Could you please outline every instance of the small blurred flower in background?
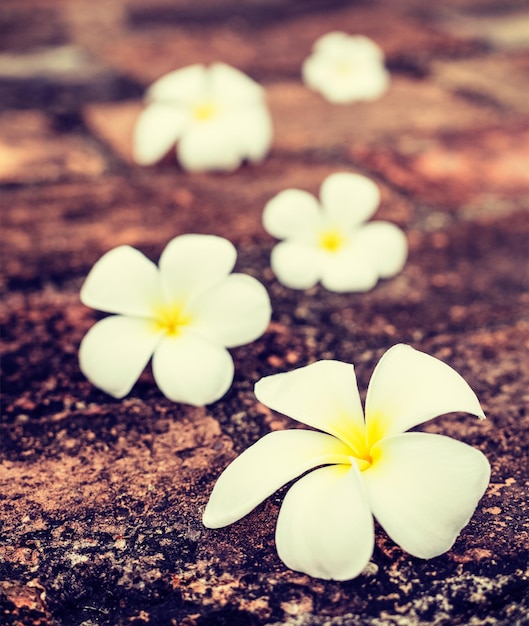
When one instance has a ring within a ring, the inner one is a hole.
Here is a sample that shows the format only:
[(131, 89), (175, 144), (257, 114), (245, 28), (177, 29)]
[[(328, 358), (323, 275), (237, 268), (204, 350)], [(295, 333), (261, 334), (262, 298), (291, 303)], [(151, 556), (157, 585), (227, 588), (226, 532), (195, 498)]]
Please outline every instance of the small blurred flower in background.
[(344, 104), (356, 101), (371, 101), (377, 99), (385, 93), (389, 85), (389, 74), (384, 66), (384, 54), (377, 44), (368, 38), (360, 35), (353, 36), (337, 31), (324, 35), (315, 42), (312, 55), (305, 60), (302, 67), (302, 75), (304, 83), (311, 89), (321, 93), (327, 101), (337, 104)]
[(253, 162), (258, 162), (265, 158), (271, 146), (273, 134), (272, 123), (262, 87), (242, 72), (223, 63), (215, 63), (208, 67), (196, 64), (172, 72), (157, 80), (146, 92), (147, 107), (140, 115), (135, 128), (133, 143), (134, 158), (141, 165), (151, 165), (162, 159), (175, 146), (177, 158), (182, 167), (189, 171), (234, 171), (246, 159)]

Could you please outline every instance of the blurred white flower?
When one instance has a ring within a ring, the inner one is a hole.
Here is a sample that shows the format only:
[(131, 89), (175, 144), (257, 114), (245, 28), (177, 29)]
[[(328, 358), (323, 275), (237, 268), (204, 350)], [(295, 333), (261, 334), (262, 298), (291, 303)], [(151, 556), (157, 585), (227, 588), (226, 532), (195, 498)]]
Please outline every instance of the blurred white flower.
[(315, 197), (308, 192), (296, 189), (288, 189), (281, 192), (268, 202), (263, 211), (263, 224), (268, 233), (282, 241), (273, 248), (271, 256), (271, 266), (279, 281), (288, 287), (299, 289), (310, 288), (320, 281), (325, 288), (336, 292), (357, 291), (366, 291), (374, 287), (379, 278), (388, 278), (400, 272), (406, 260), (408, 246), (404, 233), (396, 225), (383, 221), (364, 223), (377, 209), (380, 198), (378, 187), (366, 177), (351, 173), (334, 173), (323, 182), (320, 191), (321, 207)]
[(384, 66), (383, 52), (376, 43), (364, 36), (352, 36), (342, 32), (330, 32), (317, 40), (314, 45), (312, 54), (304, 62), (302, 66), (302, 75), (304, 83), (311, 89), (321, 93), (325, 99), (333, 103), (342, 104), (362, 100), (370, 101), (378, 98), (387, 90), (389, 83), (389, 75)]
[(126, 396), (151, 358), (154, 377), (161, 391), (171, 400), (201, 406), (219, 399), (229, 388), (233, 380), (234, 366), (227, 348), (243, 345), (261, 336), (269, 323), (271, 312), (270, 300), (264, 287), (252, 277), (242, 274), (230, 274), (236, 261), (236, 250), (230, 242), (220, 237), (189, 234), (177, 237), (170, 242), (162, 253), (158, 267), (137, 250), (128, 246), (120, 246), (106, 253), (92, 268), (81, 289), (81, 300), (86, 305), (114, 315), (97, 322), (89, 331), (81, 343), (79, 356), (81, 370), (93, 384), (117, 398)]
[(133, 152), (135, 160), (140, 164), (147, 165), (157, 162), (175, 145), (177, 157), (183, 168), (191, 171), (224, 170), (235, 170), (244, 159), (259, 161), (265, 157), (271, 146), (273, 132), (271, 119), (265, 100), (264, 91), (256, 82), (240, 71), (222, 63), (215, 63), (208, 67), (196, 64), (171, 72), (155, 82), (147, 91), (147, 108), (141, 113), (136, 125), (133, 140)]
[(283, 485), (299, 477), (286, 494), (277, 521), (276, 542), (279, 556), (288, 567), (318, 578), (344, 580), (360, 575), (371, 557), (374, 545), (374, 516), (390, 537), (408, 553), (426, 559), (442, 554), (452, 546), (462, 528), (468, 523), (489, 482), (490, 467), (486, 457), (478, 450), (446, 436), (405, 431), (441, 414), (463, 411), (485, 418), (475, 394), (461, 376), (447, 364), (401, 343), (387, 351), (375, 369), (368, 388), (364, 418), (353, 365), (336, 361), (320, 361), (293, 371), (266, 377), (255, 385), (255, 395), (260, 402), (318, 430), (288, 430), (269, 433), (245, 451), (228, 466), (218, 479), (204, 513), (203, 520), (206, 527), (219, 528), (237, 521)]

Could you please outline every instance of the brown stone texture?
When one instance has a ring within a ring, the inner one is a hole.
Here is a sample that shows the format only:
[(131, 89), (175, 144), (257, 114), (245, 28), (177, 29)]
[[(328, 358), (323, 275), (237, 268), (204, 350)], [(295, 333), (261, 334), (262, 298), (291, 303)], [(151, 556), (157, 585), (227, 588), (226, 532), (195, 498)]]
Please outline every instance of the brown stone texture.
[[(0, 12), (0, 129), (2, 417), (0, 424), (0, 624), (12, 626), (330, 626), (529, 625), (529, 415), (529, 77), (529, 12), (523, 0), (372, 1), (195, 0), (6, 0)], [(444, 360), (461, 373), (477, 393), (488, 419), (482, 422), (462, 413), (442, 416), (421, 429), (454, 437), (482, 450), (492, 463), (492, 480), (471, 521), (449, 552), (426, 562), (407, 555), (377, 527), (375, 554), (359, 578), (346, 582), (321, 581), (285, 568), (273, 545), (275, 525), (284, 488), (238, 523), (215, 532), (202, 527), (201, 515), (217, 476), (236, 455), (268, 431), (298, 426), (256, 402), (252, 386), (259, 378), (328, 357), (355, 363), (363, 396), (376, 360), (391, 345), (404, 341)], [(156, 261), (170, 238), (189, 231), (227, 236), (238, 248), (237, 268), (264, 282), (273, 302), (273, 320), (261, 339), (232, 351), (237, 374), (226, 397), (201, 409), (170, 402), (156, 389), (149, 366), (127, 397), (117, 401), (91, 385), (79, 370), (77, 352), (82, 337), (100, 316), (79, 302), (79, 288), (100, 255), (121, 243), (134, 246)], [(394, 222), (406, 231), (411, 253), (402, 273), (365, 294), (335, 294), (318, 287), (302, 292), (281, 287), (271, 272), (268, 259), (274, 242), (261, 225), (262, 208), (273, 195), (290, 186), (316, 193), (324, 178), (334, 171), (361, 172), (376, 181), (383, 197), (376, 217)], [(172, 159), (145, 169), (132, 163), (131, 135), (147, 85), (164, 73), (195, 62), (228, 62), (263, 83), (275, 124), (274, 146), (265, 161), (228, 174), (185, 174)], [(301, 84), (300, 65), (317, 37), (335, 28), (372, 37), (383, 48), (392, 77), (390, 91), (376, 102), (333, 106)]]

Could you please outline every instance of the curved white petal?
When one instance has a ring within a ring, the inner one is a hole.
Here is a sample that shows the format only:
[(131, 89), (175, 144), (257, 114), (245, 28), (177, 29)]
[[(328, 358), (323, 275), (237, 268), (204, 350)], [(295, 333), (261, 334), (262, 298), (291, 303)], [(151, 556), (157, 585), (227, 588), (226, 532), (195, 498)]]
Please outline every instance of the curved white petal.
[(336, 292), (364, 292), (373, 288), (376, 284), (379, 276), (376, 270), (376, 265), (370, 250), (358, 245), (355, 238), (350, 245), (337, 252), (323, 255), (321, 284), (327, 289)]
[(360, 574), (370, 560), (374, 545), (374, 528), (373, 519), (356, 466), (336, 465), (314, 470), (295, 483), (286, 496), (279, 514), (276, 532), (276, 541), (279, 558), (290, 568), (322, 579), (348, 580)]
[(186, 234), (175, 238), (168, 243), (161, 256), (159, 263), (162, 288), (167, 304), (183, 305), (194, 294), (202, 292), (223, 279), (229, 274), (235, 265), (237, 253), (235, 247), (226, 239), (214, 235)]
[(195, 64), (171, 72), (163, 76), (151, 85), (147, 92), (147, 99), (160, 102), (173, 103), (180, 103), (190, 105), (208, 95), (207, 89), (208, 85), (208, 72), (205, 66), (199, 64)]
[(342, 53), (344, 46), (348, 45), (352, 37), (348, 34), (342, 31), (331, 31), (321, 36), (314, 42), (313, 49), (315, 51), (329, 55)]
[(364, 253), (368, 255), (379, 278), (389, 278), (399, 273), (404, 268), (408, 253), (408, 245), (406, 237), (403, 231), (395, 225), (391, 223), (382, 221), (376, 221), (365, 225), (358, 230), (355, 236), (355, 246)]
[(136, 123), (133, 136), (133, 156), (136, 162), (142, 165), (150, 165), (160, 160), (177, 142), (190, 124), (190, 116), (188, 110), (172, 105), (154, 102), (149, 105), (140, 115)]
[(307, 289), (315, 285), (321, 277), (322, 267), (321, 255), (319, 250), (313, 246), (293, 241), (283, 241), (278, 244), (272, 249), (271, 256), (271, 267), (274, 273), (280, 282), (287, 287), (295, 289)]
[(383, 66), (376, 63), (370, 63), (365, 66), (364, 71), (358, 74), (353, 82), (349, 85), (349, 89), (343, 89), (339, 96), (344, 103), (346, 101), (351, 102), (356, 100), (361, 101), (372, 101), (378, 99), (387, 91), (390, 81), (390, 76)]
[(163, 333), (157, 330), (155, 323), (149, 320), (120, 316), (110, 316), (96, 323), (88, 332), (82, 340), (79, 351), (80, 368), (83, 373), (94, 385), (117, 398), (121, 398), (128, 394), (149, 360), (161, 338)]
[(270, 408), (303, 423), (333, 435), (348, 444), (358, 457), (363, 457), (366, 450), (365, 443), (365, 430), (362, 409), (356, 381), (355, 370), (352, 364), (331, 360), (322, 360), (291, 371), (266, 377), (257, 382), (255, 386), (255, 394), (258, 400)]
[(189, 311), (192, 318), (193, 332), (213, 342), (226, 347), (234, 347), (246, 344), (256, 339), (262, 335), (270, 322), (271, 314), (271, 308), (270, 299), (264, 286), (257, 280), (249, 276), (241, 274), (232, 274), (207, 291), (194, 301)]
[(350, 35), (342, 31), (332, 31), (320, 37), (314, 44), (313, 49), (321, 56), (334, 58), (354, 55), (366, 59), (383, 60), (383, 51), (374, 41), (363, 35)]
[(324, 464), (348, 462), (348, 448), (339, 440), (329, 435), (313, 431), (299, 430), (286, 430), (269, 433), (247, 449), (227, 467), (216, 482), (203, 515), (203, 522), (206, 527), (219, 528), (232, 523), (243, 517), (283, 485), (313, 468)]
[(119, 246), (103, 255), (94, 265), (84, 282), (80, 294), (80, 299), (85, 305), (102, 311), (140, 317), (152, 317), (155, 309), (162, 300), (162, 295), (158, 268), (139, 251), (129, 246)]
[(376, 184), (371, 180), (359, 174), (343, 172), (338, 172), (327, 177), (321, 185), (320, 198), (324, 211), (332, 223), (339, 225), (343, 231), (350, 231), (370, 217), (376, 210), (380, 201), (380, 193)]
[(267, 232), (278, 239), (291, 238), (300, 238), (300, 233), (310, 233), (310, 240), (316, 240), (317, 233), (322, 224), (321, 210), (317, 199), (311, 194), (305, 191), (297, 189), (287, 189), (274, 196), (265, 206), (263, 212), (263, 226)]
[(267, 154), (271, 147), (273, 136), (273, 130), (272, 119), (266, 105), (258, 103), (259, 104), (246, 106), (234, 111), (233, 140), (236, 144), (238, 153), (241, 159), (247, 159), (254, 162), (261, 161)]
[(371, 507), (375, 516), (391, 538), (410, 554), (422, 558), (432, 558), (447, 551), (453, 544), (461, 530), (469, 521), (489, 482), (490, 466), (485, 456), (479, 451), (463, 443), (447, 437), (424, 433), (406, 433), (383, 439), (372, 449), (373, 465), (362, 474)]
[(218, 100), (230, 104), (245, 104), (259, 102), (264, 99), (264, 90), (260, 85), (248, 76), (239, 70), (223, 63), (217, 62), (210, 65), (208, 79), (210, 83), (212, 95)]
[(175, 337), (165, 336), (155, 351), (152, 364), (154, 377), (161, 391), (166, 397), (175, 402), (181, 402), (197, 406), (203, 406), (217, 400), (225, 394), (231, 385), (233, 379), (234, 369), (232, 358), (228, 352), (222, 347), (217, 346), (201, 338), (185, 332)]
[(366, 399), (366, 423), (369, 443), (373, 443), (389, 435), (403, 432), (414, 426), (441, 415), (452, 412), (467, 412), (483, 419), (485, 417), (475, 394), (463, 378), (447, 364), (408, 345), (398, 344), (389, 349), (382, 357), (374, 370), (368, 389)]
[(194, 122), (189, 128), (180, 141), (177, 147), (177, 155), (180, 163), (187, 171), (232, 171), (240, 165), (242, 158), (238, 141), (238, 130), (235, 116), (219, 114), (210, 120)]
[(328, 74), (329, 69), (327, 60), (320, 55), (314, 53), (303, 61), (301, 68), (303, 83), (309, 88), (315, 91), (325, 94), (326, 90), (324, 86), (329, 79)]

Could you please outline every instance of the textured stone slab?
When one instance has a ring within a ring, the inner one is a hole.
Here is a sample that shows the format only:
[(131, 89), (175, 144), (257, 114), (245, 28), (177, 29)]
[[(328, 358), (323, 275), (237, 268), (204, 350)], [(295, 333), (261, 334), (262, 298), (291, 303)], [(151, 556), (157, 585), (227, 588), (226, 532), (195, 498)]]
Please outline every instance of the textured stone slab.
[(505, 110), (527, 115), (529, 111), (529, 103), (526, 95), (529, 88), (529, 52), (525, 51), (515, 54), (501, 54), (449, 62), (441, 61), (433, 63), (433, 71), (436, 82), (453, 92), (464, 94), (468, 97), (477, 101), (489, 102)]
[(88, 101), (102, 101), (121, 98), (137, 94), (138, 90), (136, 85), (89, 55), (81, 48), (74, 46), (60, 46), (21, 52), (5, 52), (0, 55), (0, 89), (2, 93), (1, 108), (47, 108), (72, 110), (79, 107), (79, 104)]
[[(483, 449), (493, 464), (492, 482), (474, 518), (449, 553), (427, 562), (408, 557), (378, 530), (374, 558), (359, 579), (345, 583), (318, 581), (288, 570), (278, 561), (272, 543), (281, 492), (233, 527), (213, 532), (201, 526), (200, 513), (216, 476), (232, 457), (270, 427), (270, 415), (255, 403), (245, 370), (228, 396), (211, 407), (198, 410), (172, 404), (160, 396), (146, 375), (133, 395), (119, 403), (92, 388), (76, 371), (75, 345), (91, 318), (70, 293), (47, 292), (36, 296), (14, 296), (7, 303), (15, 325), (4, 319), (8, 339), (18, 355), (18, 368), (7, 368), (9, 391), (4, 429), (10, 443), (0, 469), (4, 523), (1, 567), (10, 572), (10, 583), (0, 587), (6, 615), (24, 620), (98, 620), (103, 614), (108, 623), (123, 624), (140, 617), (147, 624), (176, 623), (201, 625), (222, 620), (237, 624), (287, 623), (296, 617), (303, 624), (365, 624), (377, 617), (396, 624), (401, 617), (434, 624), (471, 623), (471, 616), (492, 616), (496, 623), (523, 623), (527, 588), (527, 530), (524, 526), (528, 489), (523, 455), (528, 446), (526, 417), (512, 403), (512, 398), (527, 399), (527, 370), (524, 365), (529, 332), (527, 323), (454, 335), (448, 331), (415, 343), (453, 364), (471, 383), (481, 398), (489, 420), (482, 423), (468, 417), (445, 417), (425, 426), (426, 431), (451, 435)], [(359, 385), (364, 389), (381, 347), (369, 351), (356, 345)], [(269, 334), (255, 348), (238, 350), (236, 366), (246, 366), (271, 350)], [(21, 367), (30, 374), (31, 388), (19, 391), (12, 383)], [(36, 317), (39, 321), (21, 342), (18, 328)], [(293, 344), (287, 341), (276, 355), (285, 364)], [(275, 428), (294, 425), (284, 418)], [(335, 352), (343, 358), (349, 349)], [(327, 302), (328, 313), (336, 303)], [(307, 347), (312, 335), (305, 334)]]
[(526, 6), (525, 10), (512, 10), (500, 15), (496, 14), (473, 14), (455, 13), (440, 22), (447, 31), (459, 37), (467, 39), (475, 39), (483, 41), (496, 48), (509, 50), (516, 49), (529, 49), (529, 12)]
[(54, 119), (37, 110), (30, 111), (7, 111), (0, 114), (0, 183), (23, 184), (60, 181), (64, 180), (93, 178), (102, 174), (107, 168), (105, 159), (92, 140), (78, 132), (68, 134), (61, 132), (54, 124)]
[(467, 214), (496, 213), (515, 208), (527, 208), (529, 204), (529, 132), (525, 121), (475, 130), (432, 135), (403, 136), (390, 146), (377, 146), (364, 142), (351, 148), (352, 158), (391, 181), (399, 188), (426, 203)]
[[(529, 610), (528, 487), (528, 264), (527, 109), (523, 98), (527, 55), (519, 40), (497, 39), (509, 15), (521, 14), (523, 0), (446, 0), (442, 5), (414, 0), (334, 3), (254, 0), (241, 5), (230, 0), (155, 0), (82, 0), (57, 4), (56, 0), (25, 0), (2, 11), (10, 30), (4, 48), (35, 64), (25, 92), (22, 79), (6, 101), (13, 109), (0, 116), (3, 161), (0, 302), (3, 401), (0, 438), (0, 624), (16, 626), (527, 626)], [(277, 557), (273, 535), (284, 488), (235, 525), (215, 532), (202, 527), (201, 514), (216, 478), (233, 457), (267, 432), (297, 425), (256, 402), (252, 386), (258, 378), (328, 357), (354, 362), (362, 395), (382, 351), (403, 340), (455, 366), (476, 391), (488, 418), (484, 423), (464, 414), (447, 415), (423, 425), (422, 430), (452, 436), (484, 451), (492, 465), (491, 483), (470, 523), (449, 552), (428, 562), (408, 556), (377, 527), (375, 552), (366, 570), (353, 582), (325, 582), (288, 570)], [(78, 370), (79, 341), (100, 315), (79, 303), (79, 288), (90, 267), (104, 252), (121, 243), (133, 244), (156, 262), (169, 238), (184, 232), (215, 233), (232, 239), (239, 252), (237, 268), (265, 282), (275, 310), (268, 331), (257, 342), (232, 350), (237, 374), (226, 397), (200, 410), (167, 401), (155, 386), (149, 366), (127, 398), (117, 401), (92, 386)], [(376, 218), (392, 220), (405, 230), (411, 249), (404, 272), (366, 294), (333, 294), (319, 287), (301, 293), (281, 287), (270, 272), (269, 255), (274, 241), (261, 227), (261, 212), (266, 201), (283, 188), (296, 187), (315, 193), (326, 175), (338, 170), (366, 173), (378, 183), (383, 197)], [(184, 173), (171, 159), (149, 169), (130, 162), (130, 137), (144, 86), (163, 72), (195, 62), (221, 59), (240, 67), (265, 84), (276, 125), (275, 143), (267, 160), (228, 175)], [(372, 36), (384, 47), (392, 74), (392, 88), (382, 99), (368, 105), (332, 106), (302, 86), (298, 67), (317, 36), (335, 27)], [(87, 55), (87, 71), (70, 72), (75, 88), (60, 74), (46, 77), (50, 92), (35, 92), (43, 60), (35, 56), (34, 45), (69, 45)], [(491, 28), (494, 34), (454, 32), (445, 25), (455, 15)], [(118, 85), (125, 74), (143, 85), (133, 93)], [(165, 20), (164, 7), (185, 18), (180, 24)], [(93, 83), (90, 68), (107, 68)]]

